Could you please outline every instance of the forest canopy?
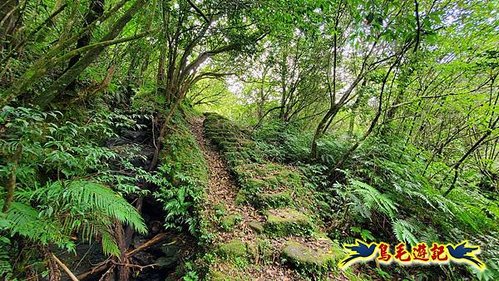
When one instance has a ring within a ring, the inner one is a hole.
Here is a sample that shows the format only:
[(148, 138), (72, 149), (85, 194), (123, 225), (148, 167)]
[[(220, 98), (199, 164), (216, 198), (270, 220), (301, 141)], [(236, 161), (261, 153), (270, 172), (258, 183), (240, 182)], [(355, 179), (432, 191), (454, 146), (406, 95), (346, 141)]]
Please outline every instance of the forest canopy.
[[(355, 280), (499, 280), (499, 2), (458, 0), (333, 0), (148, 0), (3, 0), (0, 5), (0, 278), (7, 280)], [(346, 252), (340, 248), (357, 240), (414, 246), (420, 243), (456, 244), (466, 240), (482, 249), (479, 256), (487, 269), (454, 263), (444, 265), (384, 266), (373, 260), (342, 270), (337, 265)]]

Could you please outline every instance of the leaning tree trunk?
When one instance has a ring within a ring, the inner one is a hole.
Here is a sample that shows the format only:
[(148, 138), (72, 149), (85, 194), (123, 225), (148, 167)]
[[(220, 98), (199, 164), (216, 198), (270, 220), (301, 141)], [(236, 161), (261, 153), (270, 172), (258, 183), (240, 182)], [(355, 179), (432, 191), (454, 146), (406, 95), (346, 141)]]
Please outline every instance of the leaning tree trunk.
[(316, 128), (311, 144), (311, 158), (313, 159), (317, 159), (318, 155), (317, 149), (318, 147), (317, 143), (319, 139), (323, 136), (327, 123), (333, 118), (335, 117), (339, 110), (339, 106), (333, 105), (329, 110), (324, 116), (321, 120)]
[(5, 2), (0, 4), (0, 52), (12, 45), (13, 41), (13, 37), (17, 28), (17, 25), (20, 18), (20, 14), (19, 10), (20, 8), (18, 0), (6, 0)]
[[(83, 24), (84, 29), (88, 27), (92, 23), (102, 16), (104, 11), (104, 0), (92, 0), (88, 11), (85, 16)], [(88, 46), (92, 38), (92, 29), (85, 31), (85, 33), (78, 39), (75, 50), (83, 47)], [(74, 66), (81, 58), (81, 54), (77, 54), (70, 59), (67, 70)], [(68, 85), (67, 89), (74, 89), (75, 85), (74, 81)]]
[[(44, 76), (51, 70), (64, 61), (71, 58), (74, 54), (74, 51), (68, 55), (61, 56), (61, 53), (80, 38), (82, 34), (78, 34), (61, 38), (53, 47), (49, 49), (47, 53), (35, 62), (6, 90), (0, 94), (0, 108), (8, 104), (21, 95), (24, 94)], [(122, 0), (101, 17), (100, 22), (102, 22), (108, 19), (122, 8), (129, 0)], [(43, 24), (38, 27), (28, 36), (29, 38), (35, 35), (39, 31), (59, 13), (64, 9), (65, 5), (62, 5), (59, 9), (54, 12)], [(101, 47), (105, 47), (116, 43), (111, 41), (119, 41), (118, 40), (114, 40), (110, 41), (96, 43)], [(1, 62), (2, 65), (7, 62), (5, 58)], [(85, 28), (82, 32), (87, 32)], [(145, 3), (141, 0), (141, 4)], [(96, 21), (92, 24), (95, 25)]]
[[(39, 98), (38, 103), (42, 108), (46, 107), (54, 98), (72, 82), (105, 50), (106, 46), (98, 46), (90, 50), (83, 56), (77, 62), (52, 84), (50, 88)], [(110, 31), (102, 38), (101, 42), (111, 41), (118, 36), (126, 25), (141, 8), (145, 4), (146, 0), (137, 0), (133, 6), (112, 26)]]

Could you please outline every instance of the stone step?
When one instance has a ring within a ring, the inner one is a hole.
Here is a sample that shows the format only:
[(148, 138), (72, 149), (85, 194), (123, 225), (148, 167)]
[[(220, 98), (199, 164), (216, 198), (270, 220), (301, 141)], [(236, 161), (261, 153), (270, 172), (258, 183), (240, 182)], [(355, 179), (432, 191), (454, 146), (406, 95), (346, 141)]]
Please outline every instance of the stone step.
[(231, 260), (237, 258), (247, 258), (247, 254), (246, 243), (240, 240), (236, 239), (233, 240), (219, 246), (218, 250), (218, 254), (222, 257), (226, 259)]
[(294, 209), (288, 208), (284, 208), (280, 209), (273, 209), (265, 211), (266, 219), (264, 226), (265, 233), (270, 236), (282, 237), (289, 236), (305, 236), (309, 235), (314, 232), (315, 228), (310, 217)]
[(286, 242), (281, 252), (281, 257), (285, 263), (288, 263), (304, 272), (324, 272), (334, 267), (339, 256), (341, 256), (341, 248), (333, 243), (330, 239), (325, 237), (325, 238), (314, 239), (314, 241), (306, 242), (302, 241), (298, 241), (291, 239)]
[(288, 207), (292, 206), (293, 201), (290, 190), (285, 190), (280, 192), (270, 193), (259, 193), (255, 195), (251, 203), (254, 207), (262, 210), (272, 208), (281, 208)]
[(249, 227), (258, 234), (260, 234), (264, 232), (264, 225), (257, 221), (250, 221), (248, 224)]

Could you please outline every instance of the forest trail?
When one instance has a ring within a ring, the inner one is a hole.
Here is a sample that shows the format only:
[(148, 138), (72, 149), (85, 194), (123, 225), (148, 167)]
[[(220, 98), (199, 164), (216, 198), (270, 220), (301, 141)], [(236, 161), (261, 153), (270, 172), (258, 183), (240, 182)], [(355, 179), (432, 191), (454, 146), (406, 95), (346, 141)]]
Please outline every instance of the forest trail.
[[(230, 172), (226, 163), (217, 149), (210, 141), (206, 139), (203, 124), (205, 117), (198, 117), (191, 120), (191, 129), (195, 137), (203, 152), (209, 167), (209, 182), (206, 197), (206, 204), (204, 208), (205, 215), (210, 221), (209, 231), (215, 234), (212, 243), (216, 247), (228, 242), (236, 240), (245, 242), (247, 244), (257, 244), (257, 233), (250, 227), (250, 223), (255, 222), (263, 223), (266, 219), (255, 208), (248, 204), (236, 204), (236, 198), (238, 190), (237, 184)], [(251, 280), (304, 280), (296, 272), (289, 268), (281, 266), (279, 262), (279, 256), (273, 255), (271, 263), (248, 268), (245, 272), (246, 278), (250, 277)], [(221, 231), (219, 227), (220, 223), (217, 218), (220, 212), (224, 213), (225, 217), (235, 216), (240, 215), (240, 222), (235, 225), (232, 231)], [(213, 264), (210, 270), (225, 273), (232, 270), (224, 267), (227, 265), (223, 264)], [(276, 238), (272, 240), (273, 247), (283, 248), (285, 240)], [(256, 264), (260, 263), (257, 258)]]
[[(238, 189), (237, 184), (230, 173), (226, 164), (216, 147), (207, 140), (204, 135), (203, 122), (205, 118), (195, 118), (192, 126), (192, 130), (202, 150), (209, 167), (209, 181), (207, 193), (207, 203), (206, 207), (207, 217), (212, 219), (216, 217), (216, 213), (218, 208), (223, 206), (228, 215), (234, 214), (239, 214), (243, 215), (238, 228), (231, 232), (219, 233), (214, 242), (219, 243), (237, 238), (248, 240), (255, 240), (255, 234), (247, 224), (252, 221), (258, 221), (263, 222), (263, 217), (252, 207), (248, 205), (241, 206), (236, 204), (236, 198)], [(212, 223), (216, 228), (216, 222), (212, 221)]]

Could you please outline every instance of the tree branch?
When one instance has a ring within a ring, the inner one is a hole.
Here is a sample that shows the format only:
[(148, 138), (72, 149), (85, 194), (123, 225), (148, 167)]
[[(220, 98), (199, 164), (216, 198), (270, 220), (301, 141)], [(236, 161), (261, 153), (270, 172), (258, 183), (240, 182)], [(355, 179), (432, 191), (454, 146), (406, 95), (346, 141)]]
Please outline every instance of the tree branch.
[(194, 10), (207, 22), (205, 23), (209, 23), (210, 22), (206, 16), (204, 14), (191, 0), (187, 0), (187, 1), (192, 8), (194, 8)]

